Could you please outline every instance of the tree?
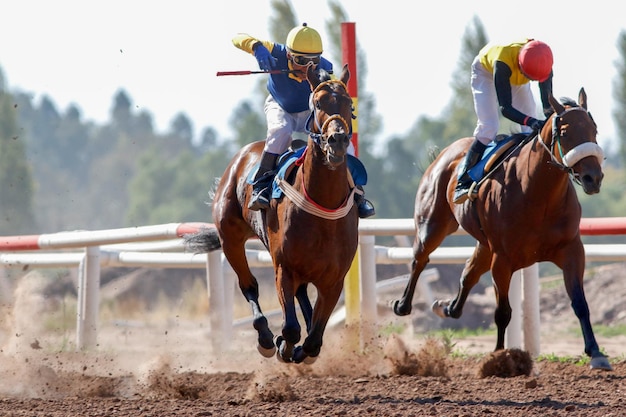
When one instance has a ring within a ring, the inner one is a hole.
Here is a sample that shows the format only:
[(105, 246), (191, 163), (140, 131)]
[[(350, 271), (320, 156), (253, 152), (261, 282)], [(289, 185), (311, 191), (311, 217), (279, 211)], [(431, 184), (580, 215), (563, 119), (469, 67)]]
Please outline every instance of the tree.
[[(11, 95), (7, 94), (3, 85), (0, 94), (0, 235), (8, 235), (30, 233), (36, 230), (35, 220), (33, 210), (33, 202), (34, 186), (30, 168), (26, 158), (26, 138), (20, 134), (17, 122), (16, 108)], [(4, 80), (3, 76), (0, 70), (0, 79)]]
[(615, 121), (618, 144), (618, 153), (621, 160), (622, 166), (626, 166), (626, 118), (623, 117), (623, 114), (626, 109), (626, 29), (619, 34), (617, 45), (620, 55), (616, 63), (617, 71), (617, 76), (613, 83), (614, 87), (613, 94), (617, 105), (613, 113), (614, 123)]
[(439, 145), (449, 144), (461, 137), (472, 136), (476, 123), (469, 77), (471, 65), (474, 59), (480, 50), (488, 41), (483, 24), (478, 17), (474, 16), (473, 20), (466, 29), (462, 38), (460, 56), (451, 82), (452, 92), (452, 96), (444, 112), (445, 118), (447, 118), (443, 132), (443, 142)]

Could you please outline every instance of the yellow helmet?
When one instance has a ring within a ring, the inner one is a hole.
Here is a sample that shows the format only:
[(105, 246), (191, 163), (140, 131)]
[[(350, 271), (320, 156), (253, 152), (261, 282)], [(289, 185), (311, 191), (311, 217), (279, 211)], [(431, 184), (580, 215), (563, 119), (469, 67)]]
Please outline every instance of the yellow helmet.
[(301, 25), (292, 29), (287, 36), (286, 45), (289, 51), (295, 54), (321, 54), (323, 50), (321, 38), (319, 34), (315, 29), (308, 27), (305, 22)]

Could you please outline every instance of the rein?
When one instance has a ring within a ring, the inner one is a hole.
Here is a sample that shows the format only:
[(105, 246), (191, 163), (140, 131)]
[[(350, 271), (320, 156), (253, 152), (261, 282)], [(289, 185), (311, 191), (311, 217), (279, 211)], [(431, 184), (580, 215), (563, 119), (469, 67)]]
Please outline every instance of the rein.
[[(346, 198), (340, 207), (336, 209), (328, 209), (314, 202), (308, 194), (304, 185), (304, 178), (302, 175), (302, 186), (303, 194), (300, 193), (284, 179), (279, 179), (277, 183), (279, 187), (292, 202), (299, 208), (308, 213), (327, 220), (336, 220), (345, 217), (351, 210), (354, 204), (354, 195), (357, 189), (351, 183), (351, 191)], [(316, 107), (311, 104), (311, 113), (305, 125), (305, 130), (318, 147), (325, 149), (328, 145), (328, 139), (324, 132), (326, 131), (330, 123), (334, 120), (338, 120), (349, 133), (347, 137), (352, 138), (352, 128), (344, 118), (339, 114), (335, 114), (328, 117), (321, 126), (316, 116)], [(311, 94), (311, 100), (316, 93), (321, 89), (332, 84), (336, 84), (341, 86), (347, 91), (346, 85), (341, 80), (329, 80), (321, 83), (315, 88)], [(315, 133), (309, 127), (314, 120), (315, 128), (321, 133)], [(297, 165), (301, 165), (307, 151), (306, 149), (301, 158), (297, 161)]]

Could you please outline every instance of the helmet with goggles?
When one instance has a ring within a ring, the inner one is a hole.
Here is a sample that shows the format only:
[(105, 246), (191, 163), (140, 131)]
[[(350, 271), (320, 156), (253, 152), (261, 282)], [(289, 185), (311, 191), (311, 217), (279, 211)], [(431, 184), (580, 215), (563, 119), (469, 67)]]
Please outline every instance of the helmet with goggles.
[(321, 55), (323, 51), (321, 37), (317, 31), (303, 23), (302, 25), (294, 28), (288, 34), (286, 42), (286, 47), (292, 55), (317, 56)]
[(518, 61), (521, 69), (524, 74), (531, 79), (541, 82), (545, 81), (549, 76), (552, 70), (553, 60), (553, 55), (549, 46), (543, 42), (535, 40), (531, 40), (522, 47), (519, 54)]

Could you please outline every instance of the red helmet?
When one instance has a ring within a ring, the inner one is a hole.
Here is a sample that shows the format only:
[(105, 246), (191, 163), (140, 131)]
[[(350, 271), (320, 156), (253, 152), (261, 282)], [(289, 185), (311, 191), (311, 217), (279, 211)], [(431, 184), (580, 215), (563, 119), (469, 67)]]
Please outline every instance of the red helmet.
[(552, 70), (553, 60), (553, 55), (549, 46), (541, 41), (533, 40), (524, 45), (521, 49), (518, 58), (519, 66), (524, 74), (531, 79), (541, 82), (545, 81), (549, 76)]

